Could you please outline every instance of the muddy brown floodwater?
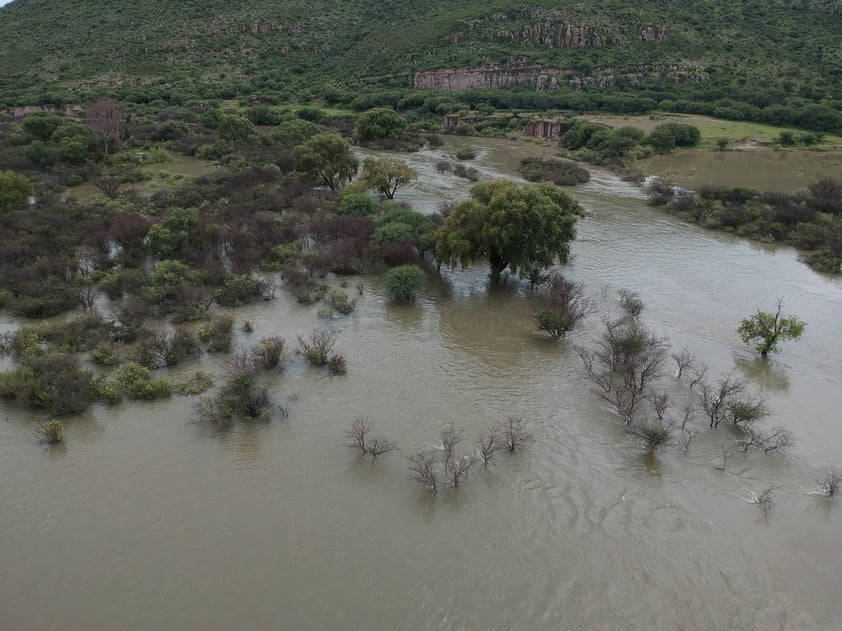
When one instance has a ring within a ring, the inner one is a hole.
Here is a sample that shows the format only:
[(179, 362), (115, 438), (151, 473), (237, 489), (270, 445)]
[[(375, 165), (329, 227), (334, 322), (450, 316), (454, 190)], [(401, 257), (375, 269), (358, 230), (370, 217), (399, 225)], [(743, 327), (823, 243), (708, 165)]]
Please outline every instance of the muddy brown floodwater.
[[(289, 406), (289, 418), (249, 424), (218, 436), (194, 421), (190, 399), (100, 407), (66, 423), (66, 446), (46, 449), (32, 436), (38, 419), (8, 405), (0, 408), (0, 622), (2, 630), (129, 629), (576, 629), (842, 629), (842, 502), (811, 496), (818, 467), (842, 462), (842, 369), (842, 286), (799, 263), (794, 250), (763, 247), (668, 219), (649, 208), (639, 190), (599, 171), (589, 183), (572, 191), (586, 209), (567, 274), (583, 282), (604, 309), (616, 308), (616, 288), (634, 288), (647, 304), (644, 321), (679, 348), (688, 346), (717, 373), (728, 370), (748, 379), (773, 412), (763, 425), (785, 424), (797, 442), (789, 454), (736, 454), (721, 472), (721, 444), (732, 445), (736, 436), (723, 426), (713, 431), (694, 421), (699, 434), (686, 453), (675, 445), (649, 460), (625, 437), (621, 424), (585, 381), (572, 342), (587, 343), (600, 329), (595, 316), (567, 342), (553, 343), (534, 334), (523, 289), (488, 289), (485, 268), (450, 271), (411, 308), (387, 305), (380, 280), (368, 277), (355, 314), (322, 325), (335, 329), (350, 370), (345, 377), (331, 378), (292, 357), (284, 374), (270, 377), (275, 397)], [(461, 491), (432, 497), (409, 480), (402, 456), (393, 453), (372, 466), (343, 445), (343, 431), (356, 415), (365, 415), (408, 454), (434, 445), (441, 424), (456, 422), (471, 436), (512, 413), (528, 419), (536, 442), (486, 470), (477, 466)], [(758, 361), (736, 338), (736, 322), (757, 307), (772, 306), (777, 295), (808, 324), (804, 337), (767, 362)], [(316, 310), (281, 298), (236, 310), (235, 317), (253, 321), (254, 333), (236, 338), (242, 346), (274, 333), (291, 340), (318, 324)], [(406, 156), (421, 173), (420, 184), (397, 195), (424, 210), (467, 195), (468, 183), (433, 168), (452, 146)], [(511, 176), (521, 155), (538, 147), (472, 138), (453, 142), (475, 146), (482, 177)], [(776, 505), (765, 521), (747, 498), (774, 485)], [(219, 372), (222, 358), (209, 357), (202, 364)]]

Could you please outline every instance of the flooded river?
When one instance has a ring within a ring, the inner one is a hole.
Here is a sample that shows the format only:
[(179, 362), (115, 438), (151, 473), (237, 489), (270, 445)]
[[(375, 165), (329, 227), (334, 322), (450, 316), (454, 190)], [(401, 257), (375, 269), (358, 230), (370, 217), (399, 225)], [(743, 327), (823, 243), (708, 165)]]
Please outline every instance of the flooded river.
[[(572, 345), (599, 334), (598, 315), (567, 341), (556, 344), (535, 334), (522, 288), (489, 289), (483, 267), (445, 273), (446, 282), (432, 284), (413, 308), (389, 306), (379, 279), (367, 278), (354, 315), (329, 322), (348, 361), (348, 376), (332, 378), (292, 357), (284, 374), (270, 377), (275, 398), (289, 406), (289, 417), (214, 434), (193, 419), (191, 399), (101, 407), (66, 423), (67, 446), (46, 449), (34, 438), (35, 418), (9, 406), (0, 407), (0, 626), (4, 630), (215, 629), (689, 629), (842, 629), (839, 579), (842, 574), (842, 502), (810, 496), (818, 467), (842, 463), (841, 284), (810, 271), (789, 248), (769, 248), (681, 223), (648, 208), (639, 189), (596, 171), (588, 184), (571, 191), (586, 209), (568, 271), (606, 309), (616, 309), (616, 289), (635, 288), (647, 304), (643, 320), (677, 347), (689, 346), (716, 374), (729, 370), (749, 380), (773, 413), (763, 426), (785, 424), (797, 443), (788, 455), (736, 454), (721, 472), (721, 445), (733, 446), (735, 435), (725, 426), (709, 431), (697, 417), (698, 435), (686, 453), (674, 445), (650, 460), (624, 435), (622, 425), (586, 383)], [(407, 454), (434, 446), (441, 425), (456, 422), (472, 440), (480, 430), (513, 414), (527, 419), (536, 441), (524, 451), (474, 470), (460, 492), (431, 496), (410, 481), (402, 455), (390, 454), (373, 466), (345, 447), (343, 433), (355, 416), (366, 415)], [(734, 333), (738, 321), (757, 307), (770, 308), (778, 296), (808, 324), (805, 335), (767, 363), (757, 360)], [(318, 325), (317, 309), (281, 298), (236, 310), (237, 319), (251, 319), (255, 330), (236, 339), (244, 347), (271, 333), (293, 339)], [(427, 211), (467, 195), (469, 183), (433, 168), (455, 145), (406, 156), (421, 173), (420, 183), (397, 196)], [(477, 148), (481, 177), (512, 176), (521, 156), (544, 149), (492, 140), (456, 139)], [(776, 505), (765, 522), (748, 497), (774, 485)], [(219, 372), (221, 358), (203, 362)]]

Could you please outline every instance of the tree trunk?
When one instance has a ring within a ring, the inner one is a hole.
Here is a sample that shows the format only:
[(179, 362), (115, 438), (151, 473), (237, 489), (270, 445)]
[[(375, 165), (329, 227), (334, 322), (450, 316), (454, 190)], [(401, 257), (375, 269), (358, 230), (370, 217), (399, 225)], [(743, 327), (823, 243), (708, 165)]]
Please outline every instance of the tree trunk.
[(492, 252), (489, 256), (489, 260), (491, 265), (491, 279), (493, 283), (498, 283), (500, 279), (502, 271), (507, 267), (508, 263), (502, 256)]

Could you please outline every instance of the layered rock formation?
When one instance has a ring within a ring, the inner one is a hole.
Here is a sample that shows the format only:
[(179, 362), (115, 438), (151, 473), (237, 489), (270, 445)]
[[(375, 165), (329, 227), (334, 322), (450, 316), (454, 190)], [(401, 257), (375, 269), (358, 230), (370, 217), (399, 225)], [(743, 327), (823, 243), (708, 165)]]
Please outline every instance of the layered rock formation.
[(568, 68), (552, 68), (540, 65), (510, 65), (437, 69), (418, 72), (413, 76), (413, 84), (416, 89), (451, 91), (520, 87), (528, 87), (538, 90), (551, 90), (568, 87), (576, 90), (592, 86), (605, 87), (613, 85), (620, 78), (629, 83), (636, 84), (647, 82), (674, 83), (701, 83), (708, 77), (701, 66), (687, 63), (621, 67), (605, 67), (596, 69), (588, 76), (579, 76), (576, 70)]

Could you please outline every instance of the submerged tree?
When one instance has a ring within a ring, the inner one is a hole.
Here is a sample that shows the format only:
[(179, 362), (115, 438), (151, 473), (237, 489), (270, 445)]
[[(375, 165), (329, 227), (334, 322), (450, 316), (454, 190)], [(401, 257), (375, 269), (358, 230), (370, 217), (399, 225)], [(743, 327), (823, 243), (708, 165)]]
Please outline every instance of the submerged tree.
[(563, 338), (574, 329), (577, 323), (593, 311), (593, 307), (589, 300), (584, 296), (584, 286), (580, 283), (569, 281), (560, 274), (555, 273), (549, 275), (546, 280), (547, 290), (547, 295), (536, 299), (532, 315), (539, 331), (548, 332), (552, 338)]
[(756, 313), (742, 320), (738, 329), (739, 334), (744, 343), (754, 345), (756, 350), (765, 358), (771, 352), (775, 353), (779, 351), (778, 344), (784, 340), (800, 338), (805, 328), (806, 324), (795, 316), (782, 316), (783, 301), (778, 299), (775, 313), (763, 312), (758, 309)]
[(396, 158), (384, 157), (378, 159), (370, 158), (364, 159), (361, 178), (367, 187), (377, 190), (388, 199), (393, 199), (397, 190), (414, 181), (418, 176), (417, 172), (405, 162)]
[(580, 208), (573, 198), (553, 185), (544, 183), (521, 186), (507, 180), (479, 183), (472, 188), (472, 198), (456, 206), (449, 214), (444, 224), (437, 233), (436, 254), (439, 261), (452, 265), (459, 263), (466, 265), (476, 260), (485, 259), (490, 263), (492, 281), (497, 282), (507, 266), (512, 272), (526, 273), (535, 268), (546, 268), (557, 262), (566, 262), (569, 254), (569, 242), (575, 238), (575, 224)]

